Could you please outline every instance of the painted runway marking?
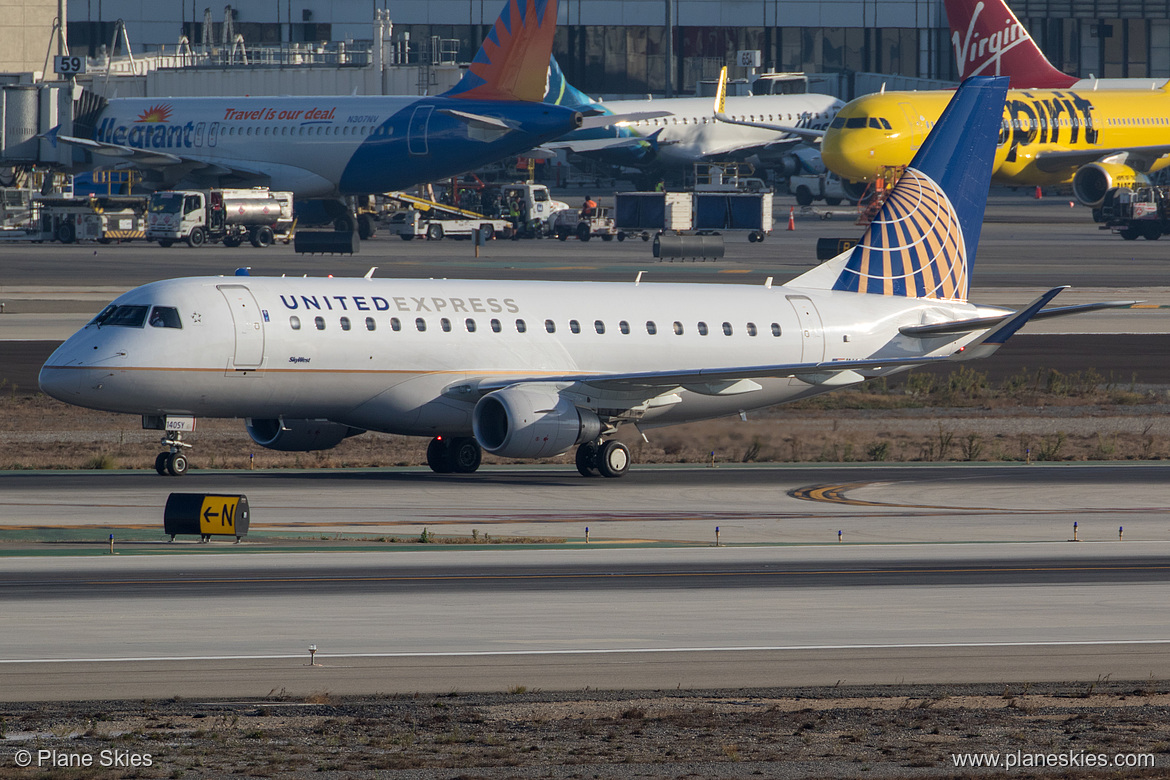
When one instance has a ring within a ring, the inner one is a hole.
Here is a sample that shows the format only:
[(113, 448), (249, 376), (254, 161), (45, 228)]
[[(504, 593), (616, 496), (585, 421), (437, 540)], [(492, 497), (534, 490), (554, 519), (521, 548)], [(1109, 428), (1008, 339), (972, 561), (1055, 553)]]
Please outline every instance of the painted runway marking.
[[(376, 658), (443, 658), (553, 656), (643, 654), (666, 653), (670, 654), (722, 652), (790, 652), (813, 651), (979, 649), (1015, 648), (1100, 647), (1120, 646), (1161, 648), (1170, 644), (1170, 639), (1146, 640), (1084, 640), (1017, 642), (929, 643), (745, 646), (673, 647), (557, 649), (535, 650), (465, 651), (318, 654), (318, 659)], [(28, 659), (0, 659), (0, 665), (26, 664), (175, 662), (304, 659), (304, 653), (291, 654), (114, 657), (106, 658), (91, 657)]]

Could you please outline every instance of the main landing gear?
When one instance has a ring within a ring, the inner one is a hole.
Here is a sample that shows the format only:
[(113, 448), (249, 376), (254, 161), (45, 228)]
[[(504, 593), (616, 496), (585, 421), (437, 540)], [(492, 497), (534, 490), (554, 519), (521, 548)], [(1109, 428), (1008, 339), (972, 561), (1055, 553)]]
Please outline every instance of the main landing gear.
[(482, 457), (482, 449), (473, 437), (452, 437), (438, 436), (431, 440), (427, 449), (427, 463), (434, 473), (474, 473), (480, 465)]
[(603, 443), (589, 442), (580, 445), (576, 452), (576, 465), (579, 472), (585, 477), (593, 477), (599, 474), (608, 478), (615, 478), (623, 476), (628, 470), (631, 463), (631, 456), (627, 446), (617, 440), (610, 440)]
[(181, 476), (186, 474), (189, 468), (189, 462), (182, 449), (192, 447), (192, 445), (181, 441), (181, 433), (176, 431), (168, 431), (160, 442), (169, 449), (158, 454), (155, 461), (156, 472), (161, 476)]

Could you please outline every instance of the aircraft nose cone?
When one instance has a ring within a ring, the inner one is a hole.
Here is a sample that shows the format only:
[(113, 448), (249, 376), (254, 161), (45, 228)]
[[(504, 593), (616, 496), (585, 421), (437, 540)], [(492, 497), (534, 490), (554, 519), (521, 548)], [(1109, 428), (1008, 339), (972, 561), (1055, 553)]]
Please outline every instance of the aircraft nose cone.
[(867, 145), (858, 143), (854, 133), (846, 132), (840, 129), (830, 128), (823, 138), (821, 150), (822, 161), (827, 168), (843, 178), (854, 180), (872, 180), (876, 168), (872, 158), (872, 149)]
[(38, 377), (38, 383), (42, 392), (56, 399), (68, 402), (77, 398), (80, 394), (81, 371), (46, 365), (41, 368)]

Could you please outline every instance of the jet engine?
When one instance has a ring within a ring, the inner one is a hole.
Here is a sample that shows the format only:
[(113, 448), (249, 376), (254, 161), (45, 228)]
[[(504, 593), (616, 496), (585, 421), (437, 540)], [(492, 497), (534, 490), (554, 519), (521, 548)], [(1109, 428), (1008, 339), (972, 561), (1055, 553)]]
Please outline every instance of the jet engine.
[(1073, 189), (1075, 197), (1082, 204), (1096, 209), (1102, 205), (1107, 191), (1114, 187), (1133, 187), (1149, 186), (1149, 181), (1145, 174), (1141, 173), (1126, 165), (1118, 163), (1091, 163), (1078, 168), (1073, 178)]
[(266, 448), (281, 451), (295, 451), (304, 452), (331, 449), (348, 437), (364, 433), (364, 430), (324, 420), (314, 419), (285, 420), (279, 419), (259, 419), (249, 418), (246, 422), (247, 432), (254, 442)]
[(850, 201), (855, 203), (860, 202), (865, 195), (869, 188), (869, 183), (862, 181), (854, 181), (843, 179), (841, 181), (842, 188), (847, 197)]
[(532, 384), (519, 384), (490, 393), (479, 400), (473, 412), (473, 429), (475, 437), (484, 450), (499, 456), (519, 458), (541, 458), (560, 454), (576, 444), (596, 439), (601, 433), (601, 423), (596, 414), (589, 410), (579, 408), (571, 401), (561, 396), (555, 388)]

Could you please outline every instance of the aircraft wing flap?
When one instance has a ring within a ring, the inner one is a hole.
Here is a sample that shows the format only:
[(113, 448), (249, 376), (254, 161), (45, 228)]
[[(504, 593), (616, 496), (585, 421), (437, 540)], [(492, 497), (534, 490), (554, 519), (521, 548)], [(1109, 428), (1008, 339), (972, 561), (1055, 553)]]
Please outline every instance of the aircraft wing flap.
[(1125, 163), (1138, 170), (1147, 170), (1153, 162), (1170, 153), (1170, 145), (1153, 145), (1141, 147), (1124, 147), (1105, 149), (1064, 150), (1041, 152), (1036, 155), (1036, 168), (1045, 173), (1055, 173), (1063, 171), (1072, 166), (1079, 166), (1102, 161), (1115, 156), (1124, 156)]
[(639, 137), (624, 137), (618, 138), (585, 139), (581, 140), (559, 141), (544, 144), (542, 148), (551, 149), (564, 149), (577, 153), (584, 153), (596, 151), (629, 147), (635, 147), (649, 142), (647, 138)]
[(95, 154), (121, 158), (136, 165), (147, 167), (156, 167), (181, 164), (185, 160), (181, 157), (163, 152), (143, 150), (125, 146), (100, 142), (71, 136), (57, 135), (57, 141), (82, 148)]

